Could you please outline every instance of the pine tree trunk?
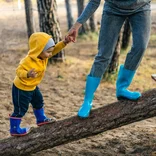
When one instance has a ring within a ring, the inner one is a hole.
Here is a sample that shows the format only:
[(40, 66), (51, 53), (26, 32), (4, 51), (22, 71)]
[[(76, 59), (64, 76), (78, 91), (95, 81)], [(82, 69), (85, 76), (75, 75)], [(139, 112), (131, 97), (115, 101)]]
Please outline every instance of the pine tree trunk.
[(66, 7), (67, 15), (68, 27), (68, 31), (73, 25), (74, 21), (72, 15), (71, 7), (70, 2), (70, 0), (65, 0)]
[(129, 21), (128, 18), (125, 22), (123, 30), (122, 44), (122, 48), (125, 49), (127, 49), (128, 45), (129, 45), (131, 32)]
[[(78, 14), (78, 18), (80, 16), (84, 9), (84, 0), (77, 0)], [(89, 30), (87, 23), (84, 23), (80, 29), (79, 31), (79, 35), (86, 34)]]
[[(52, 35), (53, 39), (54, 39), (55, 43), (57, 43), (62, 40), (62, 35), (60, 29), (59, 23), (57, 15), (57, 5), (56, 0), (37, 0), (38, 9), (39, 15), (40, 31), (43, 32), (45, 32), (51, 35)], [(61, 50), (59, 53), (50, 59), (49, 58), (50, 64), (53, 60), (56, 61), (63, 61), (64, 59), (65, 53), (64, 55), (64, 50)]]
[(67, 119), (59, 121), (39, 127), (40, 128), (35, 128), (27, 135), (23, 137), (11, 137), (0, 141), (0, 156), (14, 156), (18, 155), (19, 156), (24, 155), (24, 156), (57, 146), (63, 144), (67, 143), (91, 136), (116, 128), (135, 122), (147, 119), (148, 118), (156, 116), (156, 89), (145, 92), (142, 97), (137, 101), (131, 101), (127, 100), (119, 101), (94, 110), (93, 109), (88, 119), (81, 119), (76, 116), (71, 117)]
[(96, 30), (95, 19), (94, 13), (89, 19), (90, 30), (93, 32), (97, 31)]
[(34, 34), (34, 25), (33, 16), (32, 5), (32, 1), (30, 0), (24, 0), (25, 6), (25, 11), (26, 19), (27, 29), (28, 39), (30, 37), (33, 32)]
[(111, 73), (116, 73), (118, 71), (119, 59), (121, 48), (121, 35), (122, 37), (121, 32), (118, 38), (118, 39), (114, 52), (111, 62), (109, 66), (109, 68), (108, 72)]
[(116, 78), (116, 74), (118, 70), (119, 60), (119, 59), (121, 48), (122, 33), (120, 31), (120, 34), (118, 38), (118, 39), (114, 52), (110, 63), (105, 73), (104, 74), (103, 78), (107, 81), (108, 80), (115, 80)]

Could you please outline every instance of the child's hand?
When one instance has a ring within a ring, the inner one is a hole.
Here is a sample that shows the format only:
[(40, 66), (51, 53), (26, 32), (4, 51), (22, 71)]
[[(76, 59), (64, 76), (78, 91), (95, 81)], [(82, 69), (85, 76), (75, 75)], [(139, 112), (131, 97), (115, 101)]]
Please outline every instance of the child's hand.
[(71, 36), (67, 35), (69, 36), (65, 36), (64, 43), (67, 44), (71, 42), (72, 42), (73, 38), (72, 40), (72, 36)]
[(35, 78), (37, 75), (37, 71), (36, 73), (34, 68), (32, 68), (32, 69), (28, 71), (27, 75), (28, 79), (30, 77)]

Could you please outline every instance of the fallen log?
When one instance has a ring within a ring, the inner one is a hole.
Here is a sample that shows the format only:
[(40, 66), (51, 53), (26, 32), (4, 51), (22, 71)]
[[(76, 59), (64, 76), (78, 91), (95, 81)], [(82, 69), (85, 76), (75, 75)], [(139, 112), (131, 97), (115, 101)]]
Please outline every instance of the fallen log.
[(47, 149), (52, 148), (59, 145), (71, 142), (76, 140), (95, 135), (102, 132), (116, 128), (138, 121), (146, 119), (152, 117), (156, 116), (156, 89), (144, 92), (142, 98), (135, 102), (129, 101), (130, 100), (119, 101), (97, 109), (93, 110), (92, 111), (89, 118), (85, 119), (81, 119), (76, 116), (71, 117), (64, 120), (58, 121), (38, 128), (34, 128), (29, 134), (23, 137), (11, 137), (0, 141), (0, 156), (13, 156), (17, 155), (19, 156), (24, 155), (24, 156), (41, 151)]

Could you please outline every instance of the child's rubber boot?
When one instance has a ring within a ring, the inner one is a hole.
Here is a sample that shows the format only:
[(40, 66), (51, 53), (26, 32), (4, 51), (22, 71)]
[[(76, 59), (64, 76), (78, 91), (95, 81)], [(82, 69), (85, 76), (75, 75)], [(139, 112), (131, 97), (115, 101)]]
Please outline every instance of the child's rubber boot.
[(28, 133), (29, 133), (30, 128), (20, 128), (21, 118), (15, 117), (10, 117), (10, 132), (11, 136), (23, 136), (27, 134)]
[(141, 93), (139, 92), (132, 92), (127, 89), (131, 83), (133, 78), (135, 74), (135, 71), (125, 69), (124, 66), (125, 65), (121, 65), (119, 70), (118, 77), (116, 83), (116, 96), (118, 100), (121, 100), (126, 99), (134, 101), (139, 99), (141, 97)]
[(78, 112), (78, 116), (82, 118), (87, 118), (89, 116), (91, 108), (92, 108), (92, 101), (94, 96), (94, 92), (95, 92), (100, 82), (101, 78), (95, 77), (87, 76), (87, 80), (86, 84), (85, 95), (84, 101)]
[(50, 123), (54, 122), (55, 120), (54, 119), (52, 120), (51, 118), (47, 118), (45, 114), (44, 113), (44, 109), (42, 108), (40, 109), (34, 109), (34, 113), (36, 118), (36, 122), (38, 126), (44, 125)]

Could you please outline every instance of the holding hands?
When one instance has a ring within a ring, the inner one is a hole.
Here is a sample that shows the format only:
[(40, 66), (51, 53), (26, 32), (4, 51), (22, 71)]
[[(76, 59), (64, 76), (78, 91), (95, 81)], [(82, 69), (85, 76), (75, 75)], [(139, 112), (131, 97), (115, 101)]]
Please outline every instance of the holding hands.
[(63, 41), (65, 45), (66, 44), (67, 44), (71, 42), (72, 40), (72, 38), (71, 37), (67, 35), (67, 37), (66, 35)]
[(83, 25), (77, 22), (71, 27), (71, 28), (68, 32), (67, 38), (68, 37), (71, 39), (69, 40), (75, 43), (76, 42), (76, 38), (78, 34), (79, 28)]

